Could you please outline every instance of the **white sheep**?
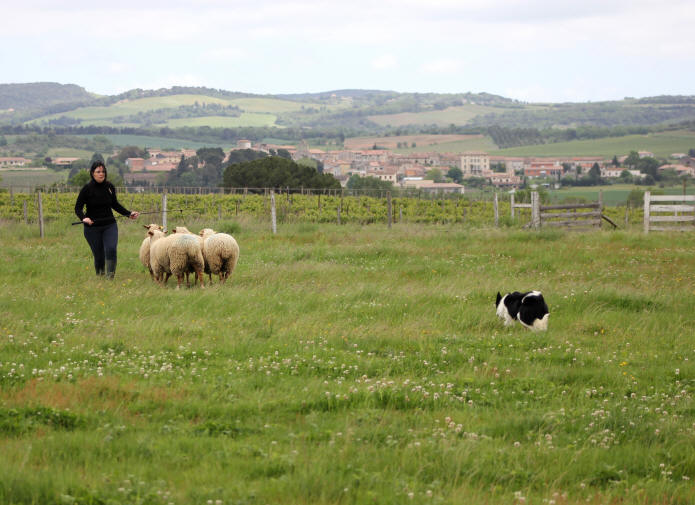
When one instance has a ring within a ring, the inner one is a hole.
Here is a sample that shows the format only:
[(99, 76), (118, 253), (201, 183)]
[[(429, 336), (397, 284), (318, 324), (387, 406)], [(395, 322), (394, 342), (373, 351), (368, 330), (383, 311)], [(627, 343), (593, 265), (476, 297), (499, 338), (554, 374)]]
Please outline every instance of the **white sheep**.
[[(183, 233), (178, 233), (166, 236), (160, 231), (152, 229), (149, 233), (151, 237), (150, 261), (155, 280), (161, 284), (165, 284), (170, 275), (175, 275), (177, 279), (177, 290), (181, 285), (184, 275), (190, 268), (194, 271), (202, 287), (204, 287), (203, 274), (202, 276), (204, 261), (199, 241), (195, 235)], [(166, 278), (162, 281), (163, 274), (167, 274)]]
[(149, 234), (149, 230), (158, 230), (163, 231), (162, 226), (153, 223), (148, 225), (143, 225), (144, 228), (147, 229), (148, 233), (146, 237), (143, 241), (140, 247), (139, 252), (139, 258), (144, 267), (149, 271), (152, 280), (154, 280), (154, 275), (150, 263), (150, 247), (151, 237)]
[[(204, 240), (201, 236), (194, 234), (188, 230), (186, 226), (178, 226), (173, 228), (172, 233), (176, 233), (187, 234), (194, 236), (199, 242), (200, 247), (202, 252), (203, 248), (203, 244)], [(211, 275), (209, 267), (204, 255), (203, 253), (204, 265), (204, 273), (208, 274), (209, 278), (209, 282), (211, 283)], [(195, 271), (191, 268), (185, 273), (186, 279), (186, 283), (188, 287), (189, 284), (189, 274)]]
[(231, 275), (237, 263), (240, 253), (239, 245), (231, 235), (223, 233), (216, 233), (213, 229), (205, 228), (198, 233), (204, 239), (203, 246), (203, 255), (211, 273), (219, 276), (221, 283), (225, 282), (227, 278)]

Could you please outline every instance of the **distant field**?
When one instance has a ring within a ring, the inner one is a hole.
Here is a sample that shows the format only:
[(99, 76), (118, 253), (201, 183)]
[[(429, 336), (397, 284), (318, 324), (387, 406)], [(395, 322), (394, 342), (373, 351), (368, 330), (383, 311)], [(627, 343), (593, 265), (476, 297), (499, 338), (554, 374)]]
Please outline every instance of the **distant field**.
[[(109, 140), (114, 146), (121, 147), (131, 145), (150, 148), (163, 148), (170, 147), (178, 149), (182, 148), (193, 149), (197, 149), (203, 147), (221, 147), (226, 150), (230, 148), (234, 145), (230, 143), (223, 144), (167, 138), (163, 137), (144, 136), (130, 135), (114, 135), (101, 135)], [(84, 135), (87, 137), (93, 137), (93, 135)]]
[(420, 145), (418, 142), (416, 148), (395, 149), (395, 153), (411, 153), (425, 150), (434, 152), (447, 153), (458, 153), (468, 151), (484, 151), (489, 153), (497, 149), (497, 147), (490, 137), (479, 135), (481, 136), (470, 135), (465, 139), (453, 142), (449, 142), (435, 143), (427, 145)]
[(439, 111), (431, 111), (416, 113), (404, 113), (385, 115), (377, 115), (369, 116), (368, 119), (382, 126), (403, 126), (413, 124), (435, 124), (441, 126), (446, 126), (452, 124), (460, 125), (465, 124), (473, 118), (481, 114), (500, 113), (505, 112), (507, 109), (476, 105), (463, 105), (465, 106), (452, 107)]
[(49, 170), (24, 170), (0, 171), (0, 187), (21, 186), (33, 186), (50, 185), (57, 182), (60, 183), (66, 182), (69, 171), (66, 170), (58, 172)]
[(93, 152), (91, 151), (72, 148), (65, 148), (59, 147), (57, 148), (52, 148), (47, 151), (47, 156), (52, 158), (59, 157), (76, 157), (80, 158), (91, 159)]
[(632, 135), (623, 137), (607, 138), (592, 140), (586, 140), (503, 149), (491, 150), (489, 154), (511, 156), (586, 156), (591, 155), (609, 157), (628, 154), (632, 150), (644, 150), (653, 152), (658, 157), (668, 157), (671, 153), (686, 152), (695, 146), (695, 132), (685, 131), (673, 131), (642, 135)]
[(84, 107), (72, 111), (44, 116), (30, 122), (30, 123), (41, 122), (64, 116), (79, 119), (88, 122), (99, 120), (110, 119), (120, 116), (125, 116), (147, 111), (165, 108), (174, 108), (184, 105), (192, 105), (196, 103), (213, 103), (225, 105), (231, 105), (232, 101), (207, 96), (195, 95), (174, 95), (175, 96), (145, 98), (136, 100), (130, 100), (122, 101), (107, 107)]
[(402, 136), (376, 137), (355, 137), (344, 140), (345, 149), (371, 149), (375, 144), (380, 147), (389, 149), (396, 150), (399, 143), (405, 143), (410, 147), (414, 141), (417, 147), (412, 150), (422, 150), (423, 147), (428, 147), (442, 144), (480, 142), (484, 140), (483, 135), (406, 135)]
[[(570, 198), (583, 198), (590, 202), (594, 202), (598, 201), (599, 190), (603, 192), (603, 197), (604, 205), (609, 206), (625, 205), (629, 193), (634, 189), (655, 191), (655, 188), (631, 185), (610, 185), (606, 186), (580, 187), (568, 187), (557, 190), (548, 191), (552, 202), (561, 202)], [(666, 188), (656, 188), (666, 194), (682, 194), (682, 186), (675, 186)], [(687, 194), (695, 194), (695, 187), (691, 186), (686, 188)]]
[(276, 115), (267, 113), (242, 113), (241, 117), (210, 116), (204, 117), (175, 119), (171, 120), (166, 123), (167, 127), (175, 128), (187, 126), (192, 127), (206, 126), (215, 127), (225, 127), (229, 128), (238, 127), (257, 127), (274, 126), (276, 119)]
[(301, 110), (302, 104), (297, 102), (270, 98), (242, 98), (238, 99), (230, 100), (230, 103), (239, 107), (244, 111), (248, 113), (272, 113), (291, 112)]

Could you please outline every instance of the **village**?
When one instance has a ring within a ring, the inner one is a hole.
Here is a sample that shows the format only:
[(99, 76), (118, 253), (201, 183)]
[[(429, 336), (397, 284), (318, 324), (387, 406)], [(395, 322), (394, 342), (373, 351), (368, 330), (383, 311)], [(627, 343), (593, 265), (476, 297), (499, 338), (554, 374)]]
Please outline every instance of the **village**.
[[(448, 193), (464, 193), (464, 180), (473, 178), (497, 188), (518, 188), (527, 180), (543, 180), (544, 184), (558, 184), (562, 177), (578, 177), (589, 173), (592, 168), (599, 167), (601, 180), (617, 180), (626, 171), (635, 181), (646, 175), (624, 164), (627, 154), (609, 160), (599, 156), (565, 157), (523, 157), (495, 156), (483, 151), (467, 151), (459, 153), (419, 152), (400, 154), (387, 149), (343, 150), (326, 151), (321, 149), (309, 148), (305, 141), (296, 146), (258, 143), (241, 139), (226, 156), (225, 162), (229, 159), (231, 151), (249, 149), (267, 153), (275, 153), (283, 149), (296, 161), (307, 159), (314, 160), (322, 166), (323, 173), (332, 174), (344, 187), (351, 176), (373, 177), (404, 189), (418, 189), (425, 192)], [(161, 175), (175, 169), (182, 159), (193, 157), (197, 152), (193, 149), (165, 150), (154, 148), (146, 148), (149, 158), (128, 158), (125, 162), (128, 171), (122, 175), (127, 185), (156, 185)], [(675, 163), (662, 164), (658, 170), (672, 170), (679, 175), (695, 177), (695, 159), (684, 153), (673, 153), (670, 157)], [(23, 157), (0, 157), (0, 170), (28, 170), (32, 168), (39, 170), (44, 167), (31, 167), (31, 160)], [(440, 182), (428, 177), (428, 172), (437, 169), (445, 176), (452, 167), (460, 170), (460, 182)], [(69, 157), (57, 157), (50, 160), (52, 167), (69, 169), (79, 158)], [(654, 157), (653, 152), (639, 151), (639, 158)]]

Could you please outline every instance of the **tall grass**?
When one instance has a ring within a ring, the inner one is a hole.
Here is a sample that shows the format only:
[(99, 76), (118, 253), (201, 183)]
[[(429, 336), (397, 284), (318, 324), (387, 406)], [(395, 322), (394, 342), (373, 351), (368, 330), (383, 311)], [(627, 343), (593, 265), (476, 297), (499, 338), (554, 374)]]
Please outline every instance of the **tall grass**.
[[(470, 230), (458, 225), (368, 225), (287, 224), (271, 236), (267, 224), (245, 219), (224, 224), (241, 245), (241, 258), (229, 284), (178, 290), (153, 285), (137, 259), (143, 229), (134, 223), (120, 224), (119, 265), (115, 282), (96, 279), (80, 229), (50, 226), (44, 241), (23, 224), (0, 225), (0, 503), (386, 503), (593, 503), (686, 504), (695, 501), (695, 406), (693, 402), (695, 317), (692, 310), (695, 235), (690, 234), (588, 233)], [(542, 289), (551, 308), (550, 330), (532, 334), (520, 326), (505, 328), (495, 319), (493, 301), (497, 290)], [(208, 222), (186, 223), (195, 232)]]

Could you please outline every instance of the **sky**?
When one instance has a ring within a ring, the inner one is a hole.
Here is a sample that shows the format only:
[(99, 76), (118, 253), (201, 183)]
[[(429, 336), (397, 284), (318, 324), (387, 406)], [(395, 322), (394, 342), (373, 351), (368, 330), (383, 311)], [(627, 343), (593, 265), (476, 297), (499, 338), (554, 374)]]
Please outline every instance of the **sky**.
[(175, 86), (200, 86), (257, 94), (307, 93), (344, 89), (369, 89), (429, 93), (490, 93), (528, 102), (586, 102), (670, 94), (695, 95), (695, 0), (262, 0), (248, 1), (226, 0), (2, 0), (0, 12), (0, 83), (53, 82), (76, 84), (93, 93), (112, 95), (136, 88), (153, 89)]

